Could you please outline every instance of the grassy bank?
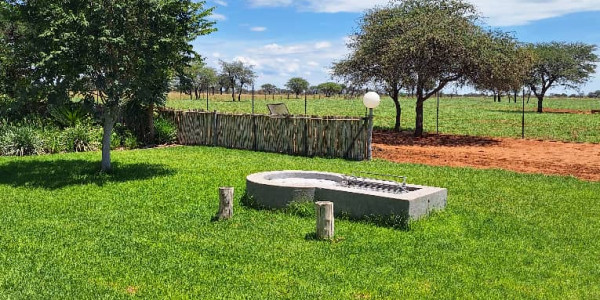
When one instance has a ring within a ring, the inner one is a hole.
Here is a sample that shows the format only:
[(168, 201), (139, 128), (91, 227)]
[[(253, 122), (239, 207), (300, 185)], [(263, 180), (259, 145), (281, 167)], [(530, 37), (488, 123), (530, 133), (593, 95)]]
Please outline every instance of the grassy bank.
[[(25, 158), (0, 158), (0, 298), (126, 298), (132, 295), (153, 298), (355, 299), (366, 298), (600, 298), (600, 271), (597, 267), (600, 245), (597, 235), (600, 230), (600, 183), (583, 182), (572, 178), (516, 174), (512, 172), (403, 165), (380, 161), (358, 163), (339, 160), (313, 159), (203, 147), (177, 147), (164, 149), (120, 151), (113, 153), (116, 169), (112, 175), (97, 174), (99, 153), (77, 153)], [(411, 183), (447, 187), (449, 191), (449, 206), (445, 211), (412, 224), (407, 231), (342, 220), (336, 222), (337, 242), (318, 242), (304, 238), (314, 230), (314, 219), (287, 213), (260, 211), (243, 207), (239, 202), (245, 188), (245, 176), (254, 172), (280, 169), (309, 169), (348, 173), (359, 171), (407, 175)], [(218, 208), (217, 187), (230, 185), (236, 188), (235, 215), (232, 221), (216, 223), (209, 221)]]

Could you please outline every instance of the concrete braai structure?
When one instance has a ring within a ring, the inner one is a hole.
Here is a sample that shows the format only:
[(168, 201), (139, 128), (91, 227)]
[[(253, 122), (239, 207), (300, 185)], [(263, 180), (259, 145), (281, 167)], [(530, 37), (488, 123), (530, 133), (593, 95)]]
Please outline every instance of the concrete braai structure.
[(431, 211), (445, 208), (447, 200), (447, 190), (443, 188), (404, 184), (390, 181), (349, 176), (335, 173), (304, 171), (277, 171), (252, 174), (247, 177), (247, 195), (253, 198), (254, 203), (266, 208), (284, 208), (294, 202), (305, 202), (328, 201), (334, 202), (335, 215), (345, 215), (355, 218), (362, 218), (366, 216), (401, 216), (413, 219), (418, 219), (429, 214)]

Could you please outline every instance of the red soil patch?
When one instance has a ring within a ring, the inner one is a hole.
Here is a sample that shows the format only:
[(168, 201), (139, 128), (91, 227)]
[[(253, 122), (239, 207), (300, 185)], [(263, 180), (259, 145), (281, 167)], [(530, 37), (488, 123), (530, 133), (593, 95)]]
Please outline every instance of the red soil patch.
[(373, 157), (398, 162), (415, 163), (439, 166), (486, 168), (493, 168), (502, 169), (525, 173), (539, 173), (553, 175), (571, 175), (588, 181), (600, 181), (600, 144), (570, 143), (547, 141), (511, 139), (445, 135), (429, 135), (422, 138), (413, 138), (410, 133), (399, 133), (376, 131), (374, 135)]

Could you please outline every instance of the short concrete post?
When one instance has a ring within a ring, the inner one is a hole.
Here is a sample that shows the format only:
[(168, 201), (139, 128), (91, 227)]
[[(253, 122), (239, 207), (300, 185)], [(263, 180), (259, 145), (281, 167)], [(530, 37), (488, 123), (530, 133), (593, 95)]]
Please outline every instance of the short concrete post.
[(218, 213), (216, 217), (219, 220), (223, 220), (230, 219), (233, 215), (233, 210), (234, 188), (232, 187), (219, 187), (219, 196), (220, 200), (219, 209)]
[(334, 235), (334, 217), (333, 202), (321, 201), (315, 202), (316, 216), (316, 235), (318, 239), (332, 239)]

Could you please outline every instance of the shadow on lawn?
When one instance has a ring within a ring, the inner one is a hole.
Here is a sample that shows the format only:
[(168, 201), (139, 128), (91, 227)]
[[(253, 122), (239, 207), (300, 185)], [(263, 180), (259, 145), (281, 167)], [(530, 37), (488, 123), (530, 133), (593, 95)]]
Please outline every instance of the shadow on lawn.
[[(525, 112), (526, 115), (543, 115), (543, 114), (550, 115), (554, 114), (559, 115), (591, 115), (591, 110), (582, 110), (566, 109), (562, 109), (544, 108), (543, 113), (538, 113), (536, 109), (527, 109)], [(520, 115), (523, 113), (522, 110), (511, 110), (495, 109), (493, 110), (489, 109), (486, 111), (493, 112), (501, 113), (516, 114)]]
[(373, 143), (395, 146), (419, 146), (442, 147), (480, 146), (478, 147), (494, 146), (500, 144), (501, 140), (487, 137), (443, 134), (434, 134), (424, 133), (424, 136), (420, 138), (415, 138), (412, 131), (408, 131), (396, 132), (388, 130), (376, 130), (373, 134)]
[(123, 182), (148, 179), (151, 178), (171, 175), (176, 172), (162, 165), (142, 163), (132, 164), (122, 164), (117, 162), (113, 163), (113, 170), (109, 173), (100, 173), (99, 162), (92, 162), (84, 160), (56, 160), (54, 161), (16, 161), (0, 165), (0, 185), (10, 185), (16, 187), (29, 187), (49, 189), (57, 189), (69, 186), (76, 185), (93, 184), (101, 186), (109, 182)]
[[(410, 231), (411, 227), (411, 221), (408, 215), (392, 215), (386, 216), (368, 215), (358, 218), (353, 218), (348, 214), (343, 212), (339, 214), (336, 213), (335, 220), (343, 220), (381, 227), (389, 228), (401, 231)], [(316, 215), (315, 210), (315, 206), (313, 202), (291, 202), (286, 208), (280, 209), (268, 208), (260, 204), (251, 196), (246, 193), (245, 192), (241, 199), (241, 204), (247, 208), (251, 209), (283, 213), (303, 218), (315, 219)], [(306, 240), (317, 240), (315, 232), (310, 232), (305, 237)], [(337, 242), (343, 240), (338, 238), (330, 241)]]

